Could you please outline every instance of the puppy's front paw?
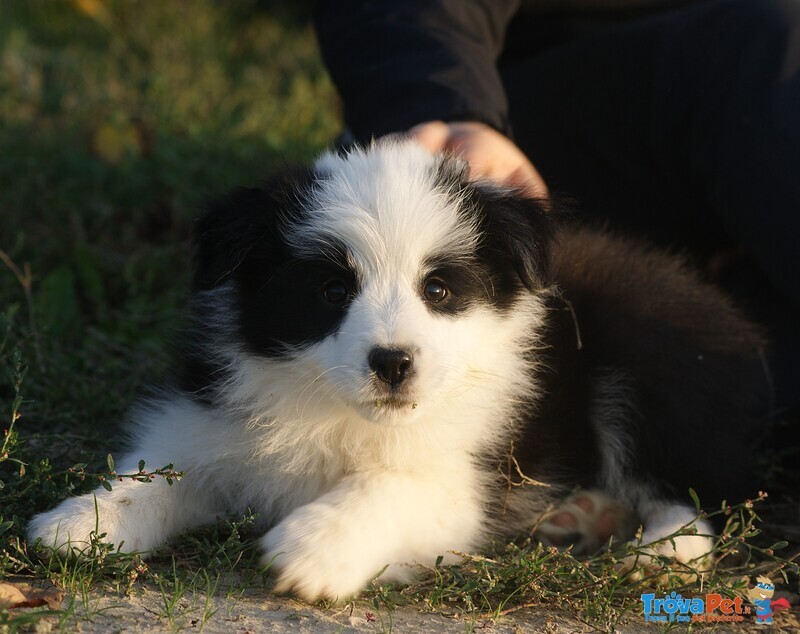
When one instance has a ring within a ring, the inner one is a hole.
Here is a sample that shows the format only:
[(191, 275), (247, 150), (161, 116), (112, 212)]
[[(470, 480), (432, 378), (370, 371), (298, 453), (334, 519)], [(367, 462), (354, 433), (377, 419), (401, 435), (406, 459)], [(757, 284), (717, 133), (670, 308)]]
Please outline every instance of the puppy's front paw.
[(261, 562), (268, 564), (277, 577), (276, 592), (283, 593), (291, 592), (303, 600), (311, 602), (321, 599), (343, 601), (358, 593), (389, 562), (380, 560), (376, 553), (385, 552), (384, 543), (380, 536), (369, 534), (369, 527), (357, 527), (336, 516), (327, 505), (319, 504), (310, 504), (295, 511), (261, 538), (265, 553)]
[(159, 506), (151, 503), (145, 508), (134, 503), (133, 496), (125, 494), (120, 485), (111, 494), (103, 491), (67, 499), (51, 510), (34, 517), (29, 524), (28, 535), (30, 542), (40, 538), (43, 545), (65, 554), (81, 556), (91, 544), (92, 536), (100, 537), (102, 542), (111, 543), (125, 552), (140, 552), (149, 550), (163, 541), (162, 529), (163, 523), (157, 511)]
[(116, 533), (117, 520), (112, 513), (100, 512), (101, 505), (99, 501), (96, 508), (93, 494), (83, 496), (67, 499), (51, 510), (34, 517), (29, 524), (28, 535), (30, 542), (40, 538), (43, 545), (65, 554), (81, 555), (90, 545), (93, 534), (97, 536), (105, 534), (103, 541), (111, 541), (110, 536)]

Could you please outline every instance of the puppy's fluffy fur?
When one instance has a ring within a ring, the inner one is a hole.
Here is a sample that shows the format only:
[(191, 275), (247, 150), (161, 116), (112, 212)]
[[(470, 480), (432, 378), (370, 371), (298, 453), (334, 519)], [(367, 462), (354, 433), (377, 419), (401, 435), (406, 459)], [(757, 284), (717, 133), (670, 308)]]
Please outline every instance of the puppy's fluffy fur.
[[(469, 183), (462, 163), (403, 142), (384, 142), (343, 155), (324, 154), (310, 170), (279, 177), (259, 188), (239, 190), (215, 204), (198, 226), (196, 273), (190, 307), (193, 327), (184, 339), (174, 388), (140, 406), (134, 416), (138, 431), (133, 449), (117, 466), (120, 473), (136, 472), (141, 458), (149, 465), (173, 464), (187, 475), (173, 486), (129, 482), (68, 500), (31, 521), (30, 536), (61, 549), (85, 545), (95, 527), (95, 495), (100, 532), (127, 551), (149, 551), (182, 531), (227, 513), (256, 509), (262, 519), (264, 562), (273, 562), (278, 588), (308, 598), (346, 598), (387, 566), (382, 578), (408, 580), (415, 562), (431, 564), (440, 555), (477, 549), (492, 535), (529, 530), (557, 492), (576, 485), (599, 489), (645, 524), (645, 539), (664, 536), (694, 517), (686, 507), (671, 501), (693, 486), (705, 501), (735, 495), (734, 482), (746, 473), (748, 425), (764, 381), (758, 361), (759, 335), (715, 290), (703, 284), (677, 260), (605, 234), (581, 230), (556, 231), (552, 216), (540, 204), (488, 183)], [(687, 561), (708, 551), (708, 538), (687, 536), (676, 539), (674, 555)], [(522, 472), (554, 487), (506, 487), (504, 468), (515, 460)]]

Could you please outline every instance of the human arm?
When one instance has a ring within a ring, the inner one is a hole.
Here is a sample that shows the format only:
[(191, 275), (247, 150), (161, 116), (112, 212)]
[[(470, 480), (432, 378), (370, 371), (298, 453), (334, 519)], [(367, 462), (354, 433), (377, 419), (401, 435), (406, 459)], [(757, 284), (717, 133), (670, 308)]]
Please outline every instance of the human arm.
[(318, 0), (315, 7), (315, 23), (323, 56), (342, 97), (346, 122), (358, 140), (364, 141), (393, 132), (405, 131), (422, 121), (480, 121), (505, 134), (510, 134), (505, 93), (495, 62), (503, 47), (506, 28), (519, 4), (519, 0), (348, 0)]

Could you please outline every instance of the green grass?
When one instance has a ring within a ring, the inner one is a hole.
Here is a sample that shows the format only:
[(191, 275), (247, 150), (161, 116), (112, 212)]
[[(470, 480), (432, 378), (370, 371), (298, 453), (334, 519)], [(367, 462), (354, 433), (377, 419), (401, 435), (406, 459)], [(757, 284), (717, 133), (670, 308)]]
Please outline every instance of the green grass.
[[(0, 3), (0, 371), (0, 534), (0, 579), (20, 575), (64, 587), (74, 599), (64, 612), (0, 612), (0, 631), (26, 628), (47, 615), (63, 632), (96, 613), (94, 589), (123, 596), (144, 584), (161, 595), (160, 621), (170, 628), (202, 627), (220, 611), (210, 599), (224, 596), (229, 610), (247, 588), (270, 589), (269, 577), (259, 564), (252, 514), (198, 530), (161, 550), (151, 562), (113, 551), (99, 534), (81, 562), (33, 553), (24, 539), (24, 522), (69, 494), (91, 490), (114, 469), (106, 457), (118, 449), (126, 412), (142, 388), (166, 375), (169, 341), (179, 321), (188, 280), (191, 227), (208, 195), (255, 181), (284, 163), (307, 161), (338, 133), (340, 122), (335, 93), (323, 69), (304, 7), (280, 2), (189, 0), (167, 2), (8, 0)], [(365, 598), (377, 631), (392, 631), (392, 608), (402, 604), (475, 615), (473, 625), (527, 606), (556, 606), (608, 630), (635, 611), (643, 583), (618, 570), (617, 554), (603, 553), (587, 562), (525, 543), (499, 547), (491, 557), (466, 556), (461, 566), (437, 566), (423, 582), (404, 588), (374, 586)], [(730, 528), (731, 538), (717, 547), (727, 563), (735, 545), (741, 552), (735, 566), (716, 569), (704, 579), (705, 587), (735, 593), (755, 569), (777, 572), (781, 564), (760, 545), (753, 510), (741, 505), (729, 511), (739, 525)], [(673, 575), (672, 588), (686, 585)]]

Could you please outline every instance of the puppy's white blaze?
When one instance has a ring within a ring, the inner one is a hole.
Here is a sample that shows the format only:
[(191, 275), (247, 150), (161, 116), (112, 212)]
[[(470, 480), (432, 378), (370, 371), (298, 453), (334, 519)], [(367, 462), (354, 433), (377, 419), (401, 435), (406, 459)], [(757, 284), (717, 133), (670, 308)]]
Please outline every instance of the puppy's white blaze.
[(385, 284), (371, 280), (365, 284), (351, 306), (340, 330), (339, 337), (346, 339), (359, 339), (365, 342), (366, 348), (361, 351), (366, 352), (375, 345), (390, 346), (412, 345), (415, 340), (424, 336), (425, 327), (431, 319), (416, 289), (416, 280), (405, 278), (400, 280), (389, 281)]
[(333, 237), (347, 246), (358, 267), (370, 278), (379, 271), (391, 271), (391, 280), (408, 274), (417, 275), (419, 264), (427, 257), (443, 252), (450, 257), (471, 255), (479, 238), (474, 222), (459, 211), (460, 201), (437, 181), (437, 172), (443, 157), (431, 155), (420, 146), (407, 142), (395, 144), (381, 144), (379, 152), (375, 148), (342, 156), (330, 152), (317, 161), (314, 170), (324, 178), (315, 186), (305, 203), (308, 221), (288, 228), (285, 236), (298, 254), (314, 253), (319, 243), (325, 244)]

